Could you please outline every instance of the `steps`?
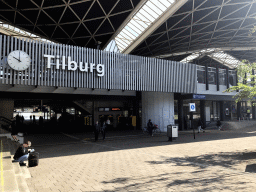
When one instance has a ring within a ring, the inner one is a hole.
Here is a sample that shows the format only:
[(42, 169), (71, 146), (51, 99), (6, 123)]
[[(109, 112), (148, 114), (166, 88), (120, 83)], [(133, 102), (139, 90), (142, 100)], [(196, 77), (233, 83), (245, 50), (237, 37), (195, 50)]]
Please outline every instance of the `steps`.
[(26, 182), (26, 178), (30, 178), (31, 177), (27, 167), (26, 166), (22, 167), (21, 168), (18, 162), (12, 162), (14, 154), (19, 144), (16, 143), (12, 141), (6, 137), (0, 137), (1, 147), (0, 166), (1, 166), (0, 185), (0, 191), (17, 192), (30, 192)]

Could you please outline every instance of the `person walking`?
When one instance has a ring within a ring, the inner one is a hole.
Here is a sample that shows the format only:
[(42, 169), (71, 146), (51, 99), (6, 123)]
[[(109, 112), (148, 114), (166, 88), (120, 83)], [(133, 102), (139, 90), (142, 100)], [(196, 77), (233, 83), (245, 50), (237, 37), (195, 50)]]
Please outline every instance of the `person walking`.
[(100, 131), (100, 126), (97, 120), (94, 127), (95, 139), (96, 142), (98, 140), (98, 136)]
[(221, 123), (219, 119), (218, 119), (216, 124), (219, 131), (220, 129), (221, 131)]
[(199, 118), (198, 123), (198, 132), (199, 134), (201, 130), (202, 131), (205, 132), (203, 128), (202, 130), (203, 122), (202, 123), (201, 118)]
[(153, 128), (153, 122), (152, 124), (151, 119), (149, 119), (147, 125), (148, 131), (150, 136), (153, 136), (152, 132)]
[(106, 127), (106, 122), (104, 120), (101, 131), (102, 133), (103, 141), (105, 139)]

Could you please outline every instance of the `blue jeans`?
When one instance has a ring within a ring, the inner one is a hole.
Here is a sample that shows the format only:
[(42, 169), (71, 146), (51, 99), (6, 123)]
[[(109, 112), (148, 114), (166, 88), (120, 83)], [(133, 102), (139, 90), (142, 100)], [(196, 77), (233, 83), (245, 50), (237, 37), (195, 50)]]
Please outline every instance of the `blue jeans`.
[(29, 154), (28, 154), (21, 156), (18, 160), (14, 160), (17, 162), (22, 163), (27, 160), (28, 160)]

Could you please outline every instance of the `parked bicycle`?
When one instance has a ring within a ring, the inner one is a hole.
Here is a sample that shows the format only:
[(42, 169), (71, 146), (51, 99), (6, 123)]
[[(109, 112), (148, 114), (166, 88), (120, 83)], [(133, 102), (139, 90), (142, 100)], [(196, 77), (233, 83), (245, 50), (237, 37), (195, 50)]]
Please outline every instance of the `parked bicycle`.
[[(154, 124), (152, 131), (153, 134), (160, 134), (161, 132), (160, 128), (158, 128), (158, 125)], [(142, 128), (143, 134), (147, 134), (148, 136), (149, 132), (147, 127), (143, 127), (145, 128)]]

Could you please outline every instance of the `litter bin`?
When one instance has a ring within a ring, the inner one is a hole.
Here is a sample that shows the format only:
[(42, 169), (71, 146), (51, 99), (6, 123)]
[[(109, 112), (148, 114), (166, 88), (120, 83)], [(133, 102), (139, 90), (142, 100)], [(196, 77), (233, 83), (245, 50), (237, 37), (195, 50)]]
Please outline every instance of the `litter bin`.
[(167, 128), (167, 136), (169, 137), (169, 141), (172, 141), (172, 138), (177, 138), (178, 136), (178, 125), (168, 125)]

